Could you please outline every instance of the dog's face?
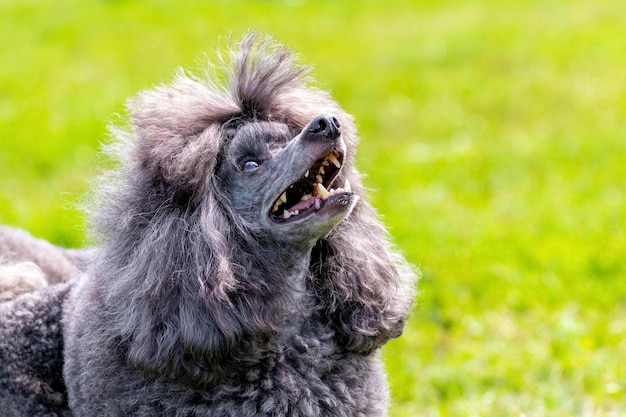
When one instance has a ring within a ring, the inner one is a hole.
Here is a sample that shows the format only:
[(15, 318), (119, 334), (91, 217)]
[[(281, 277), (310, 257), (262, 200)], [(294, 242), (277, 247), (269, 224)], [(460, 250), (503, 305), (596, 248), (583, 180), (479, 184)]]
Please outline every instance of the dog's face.
[(332, 231), (334, 227), (349, 215), (358, 198), (352, 191), (348, 182), (338, 183), (347, 150), (342, 138), (340, 125), (335, 117), (322, 115), (316, 118), (300, 131), (279, 122), (252, 122), (243, 124), (230, 132), (232, 139), (226, 150), (219, 176), (223, 187), (236, 213), (244, 218), (247, 222), (268, 232), (281, 242), (310, 245)]

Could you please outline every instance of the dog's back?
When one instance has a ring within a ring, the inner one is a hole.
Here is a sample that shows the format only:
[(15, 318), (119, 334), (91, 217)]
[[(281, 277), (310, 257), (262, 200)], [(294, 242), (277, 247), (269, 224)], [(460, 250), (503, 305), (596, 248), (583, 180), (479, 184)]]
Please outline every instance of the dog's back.
[(4, 417), (16, 417), (29, 416), (48, 417), (71, 416), (67, 406), (67, 397), (62, 375), (63, 363), (62, 306), (72, 283), (64, 283), (47, 287), (37, 292), (23, 295), (10, 302), (0, 303), (0, 414)]
[(55, 284), (72, 279), (85, 269), (95, 254), (95, 250), (87, 249), (67, 249), (56, 246), (44, 240), (36, 238), (25, 231), (6, 226), (0, 226), (0, 302), (10, 300), (21, 294), (41, 289), (49, 284)]

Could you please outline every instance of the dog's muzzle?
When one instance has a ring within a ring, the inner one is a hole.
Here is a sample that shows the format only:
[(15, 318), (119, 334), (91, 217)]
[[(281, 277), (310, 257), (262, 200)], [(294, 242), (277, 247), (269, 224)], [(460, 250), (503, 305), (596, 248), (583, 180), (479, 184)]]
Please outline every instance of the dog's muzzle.
[(329, 203), (343, 204), (349, 200), (352, 193), (350, 184), (347, 179), (342, 187), (332, 188), (331, 185), (341, 170), (344, 159), (345, 146), (340, 139), (341, 134), (339, 121), (333, 116), (324, 115), (316, 118), (304, 129), (301, 138), (304, 147), (314, 153), (320, 154), (319, 158), (310, 166), (306, 170), (302, 176), (287, 187), (273, 203), (270, 213), (270, 217), (274, 222), (281, 223), (296, 221), (321, 210)]

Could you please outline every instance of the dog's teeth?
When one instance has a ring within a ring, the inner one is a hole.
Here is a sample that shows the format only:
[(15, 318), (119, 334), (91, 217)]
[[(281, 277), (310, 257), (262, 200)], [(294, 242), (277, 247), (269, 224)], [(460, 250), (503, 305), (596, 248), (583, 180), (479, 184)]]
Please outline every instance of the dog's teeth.
[(327, 160), (329, 159), (324, 159), (322, 163), (323, 166), (329, 166), (330, 164), (331, 163)]
[(330, 195), (329, 191), (320, 183), (316, 183), (318, 194), (319, 195), (324, 199), (328, 198)]
[(291, 212), (291, 215), (297, 215), (299, 214), (299, 210), (293, 210), (295, 211)]
[(342, 167), (340, 161), (336, 158), (334, 154), (333, 155), (332, 153), (328, 155), (327, 158), (331, 162), (338, 168)]
[(278, 210), (279, 206), (282, 204), (281, 200), (277, 200), (273, 208), (273, 212), (279, 211)]
[(318, 172), (318, 173), (323, 175), (324, 173), (325, 175), (325, 171), (323, 166), (321, 166)]
[(283, 192), (279, 198), (278, 201), (280, 201), (284, 203), (288, 202), (287, 201), (287, 197), (286, 192)]
[(283, 219), (289, 219), (290, 216), (291, 218), (291, 214), (288, 210), (284, 210), (283, 215)]
[(318, 183), (322, 183), (323, 181), (323, 177), (321, 175), (317, 175), (316, 178), (316, 182)]
[(351, 189), (351, 185), (348, 179), (346, 179), (344, 185), (344, 189), (346, 192), (350, 192), (352, 191)]
[(309, 170), (307, 168), (307, 171), (305, 173), (305, 178), (308, 178), (309, 174)]
[(306, 201), (314, 197), (310, 194), (306, 194), (301, 197), (300, 201)]

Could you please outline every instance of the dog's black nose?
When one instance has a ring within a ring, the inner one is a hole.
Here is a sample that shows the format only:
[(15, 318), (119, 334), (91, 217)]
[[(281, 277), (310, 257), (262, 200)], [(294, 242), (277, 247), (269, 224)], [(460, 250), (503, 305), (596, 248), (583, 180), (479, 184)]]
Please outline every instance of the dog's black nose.
[(328, 140), (333, 140), (337, 139), (340, 135), (340, 123), (335, 117), (331, 116), (324, 115), (316, 118), (310, 123), (308, 128), (308, 132), (312, 134), (321, 136)]

